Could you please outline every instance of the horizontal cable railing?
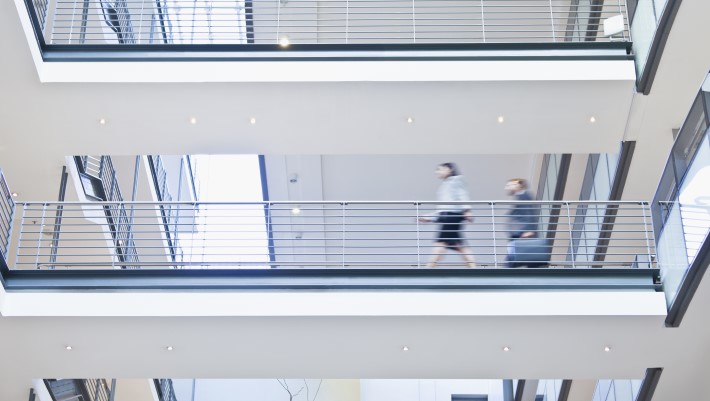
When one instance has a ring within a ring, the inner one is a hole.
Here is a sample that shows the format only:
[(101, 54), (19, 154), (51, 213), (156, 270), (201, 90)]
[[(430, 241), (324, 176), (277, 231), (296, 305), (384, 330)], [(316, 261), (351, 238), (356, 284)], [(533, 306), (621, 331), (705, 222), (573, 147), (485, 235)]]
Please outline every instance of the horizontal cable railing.
[(48, 11), (44, 10), (41, 2), (29, 2), (38, 19), (46, 14), (46, 27), (42, 31), (47, 44), (279, 44), (285, 46), (292, 44), (382, 44), (524, 43), (630, 41), (626, 0), (460, 0), (334, 0), (317, 2), (301, 0), (52, 0)]
[[(643, 202), (449, 202), (409, 202), (169, 202), (91, 202), (23, 202), (16, 225), (19, 233), (14, 269), (145, 268), (351, 268), (368, 267), (417, 268), (431, 266), (433, 257), (442, 250), (442, 233), (460, 235), (462, 243), (445, 243), (449, 248), (445, 257), (437, 266), (518, 267), (554, 266), (559, 267), (652, 267), (656, 255), (648, 205)], [(513, 207), (532, 208), (536, 219), (542, 219), (555, 211), (559, 216), (553, 243), (544, 229), (534, 229), (530, 238), (510, 239), (518, 223), (509, 215)], [(173, 260), (160, 213), (161, 207), (176, 210), (176, 232), (184, 252)], [(469, 209), (473, 222), (462, 221), (459, 231), (437, 217), (439, 211)], [(108, 224), (104, 212), (106, 207), (128, 211), (132, 217), (130, 226)], [(614, 208), (617, 217), (613, 227), (604, 226), (598, 218), (606, 208)], [(115, 246), (114, 239), (126, 236), (114, 230), (125, 230), (131, 233), (132, 243)], [(605, 229), (612, 233), (607, 247), (599, 248), (596, 241)], [(575, 224), (575, 219), (581, 212), (590, 215), (585, 224)], [(61, 226), (54, 224), (55, 211), (60, 207), (63, 213)], [(595, 257), (600, 249), (605, 249), (604, 258)], [(57, 228), (59, 241), (53, 242)], [(465, 264), (464, 256), (474, 259)], [(121, 252), (135, 256), (129, 259)]]

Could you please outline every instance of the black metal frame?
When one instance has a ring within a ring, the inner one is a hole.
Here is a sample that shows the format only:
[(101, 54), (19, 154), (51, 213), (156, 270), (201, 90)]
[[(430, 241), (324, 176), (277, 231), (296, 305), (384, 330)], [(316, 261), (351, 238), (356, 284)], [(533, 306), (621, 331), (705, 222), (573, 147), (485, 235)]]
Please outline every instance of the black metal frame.
[[(169, 225), (169, 215), (164, 205), (159, 205), (160, 213), (163, 227), (166, 237), (168, 248), (170, 251), (170, 256), (173, 261), (177, 261), (177, 249), (176, 238), (173, 238), (172, 232)], [(147, 157), (149, 169), (150, 169), (152, 179), (152, 183), (157, 197), (160, 202), (164, 202), (163, 195), (160, 190), (160, 184), (158, 181), (157, 167), (154, 159), (152, 155), (148, 155)]]
[(642, 73), (637, 82), (637, 91), (649, 96), (661, 60), (670, 31), (681, 4), (683, 0), (668, 0), (657, 26)]
[[(636, 143), (635, 141), (624, 141), (622, 145), (613, 180), (609, 196), (609, 201), (616, 201), (620, 200), (624, 189), (634, 152)], [(596, 246), (595, 252), (594, 261), (604, 261), (619, 207), (610, 204), (606, 209)]]
[(665, 322), (666, 327), (679, 327), (686, 312), (710, 264), (710, 236), (707, 236), (705, 239), (692, 263), (687, 270), (685, 275), (668, 312)]
[[(267, 245), (270, 262), (275, 263), (276, 260), (275, 255), (275, 244), (272, 226), (271, 214), (268, 203), (264, 205), (265, 221), (268, 241)], [(270, 201), (269, 194), (265, 155), (259, 155), (258, 158), (262, 192), (262, 200), (266, 202)], [(272, 268), (277, 267), (272, 264)]]
[(660, 291), (660, 273), (658, 269), (610, 269), (249, 269), (227, 270), (142, 270), (138, 269), (120, 270), (19, 270), (3, 271), (4, 286), (6, 290), (135, 290), (238, 289), (271, 290), (473, 290), (491, 289), (502, 290), (627, 290)]
[(636, 401), (651, 401), (660, 378), (663, 368), (648, 368), (646, 371), (645, 377), (642, 383), (637, 396)]
[(569, 396), (571, 389), (572, 384), (572, 380), (567, 379), (563, 379), (560, 388), (560, 390), (557, 401), (568, 401)]

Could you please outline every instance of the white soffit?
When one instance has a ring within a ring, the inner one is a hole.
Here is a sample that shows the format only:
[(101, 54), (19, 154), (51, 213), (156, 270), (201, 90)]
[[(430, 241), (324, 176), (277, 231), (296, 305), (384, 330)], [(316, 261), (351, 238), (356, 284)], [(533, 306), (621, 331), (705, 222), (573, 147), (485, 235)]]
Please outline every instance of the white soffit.
[(46, 62), (35, 59), (41, 82), (155, 82), (170, 83), (193, 82), (416, 82), (541, 81), (635, 81), (634, 63), (630, 60), (542, 60), (428, 61), (281, 61), (165, 62)]

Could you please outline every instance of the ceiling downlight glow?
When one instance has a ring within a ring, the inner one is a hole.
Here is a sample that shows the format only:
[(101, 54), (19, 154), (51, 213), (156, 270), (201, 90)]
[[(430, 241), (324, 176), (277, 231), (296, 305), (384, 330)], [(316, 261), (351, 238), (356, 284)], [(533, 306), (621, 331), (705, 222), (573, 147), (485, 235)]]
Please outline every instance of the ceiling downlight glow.
[(497, 117), (497, 122), (503, 124), (505, 120), (503, 115), (501, 115)]
[(511, 349), (509, 346), (505, 346), (501, 349), (505, 352), (509, 352)]

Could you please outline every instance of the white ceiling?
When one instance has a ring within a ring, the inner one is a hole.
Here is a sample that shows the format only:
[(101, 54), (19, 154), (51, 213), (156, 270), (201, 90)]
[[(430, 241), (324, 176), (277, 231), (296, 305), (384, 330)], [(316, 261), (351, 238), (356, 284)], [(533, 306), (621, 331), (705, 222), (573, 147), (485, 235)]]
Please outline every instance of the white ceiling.
[[(0, 160), (12, 183), (27, 199), (47, 197), (47, 186), (54, 195), (64, 154), (211, 153), (330, 154), (528, 154), (550, 152), (583, 153), (613, 151), (622, 137), (639, 141), (624, 197), (650, 199), (670, 146), (670, 129), (678, 127), (710, 65), (710, 55), (698, 42), (710, 36), (710, 26), (703, 21), (710, 12), (710, 1), (683, 1), (650, 97), (632, 96), (630, 86), (612, 82), (544, 82), (304, 83), (40, 84), (12, 0), (0, 1), (0, 50), (5, 56), (0, 64)], [(707, 363), (710, 358), (710, 327), (707, 323), (710, 283), (703, 282), (681, 328), (665, 329), (659, 318), (597, 317), (472, 317), (330, 318), (186, 317), (159, 318), (57, 317), (5, 317), (0, 320), (0, 353), (6, 362), (0, 375), (0, 400), (26, 400), (30, 378), (83, 376), (264, 377), (439, 377), (443, 378), (554, 377), (596, 378), (641, 375), (645, 367), (665, 367), (654, 401), (699, 400), (710, 394)], [(493, 350), (506, 337), (526, 350), (505, 360)], [(390, 349), (400, 346), (404, 338), (423, 350), (403, 357)], [(596, 345), (611, 343), (618, 352), (610, 355), (596, 354)], [(169, 340), (183, 350), (167, 356), (159, 350)], [(67, 354), (62, 348), (70, 340), (78, 352)], [(601, 117), (595, 126), (586, 122), (591, 112)], [(507, 123), (499, 126), (494, 119), (503, 112)], [(97, 125), (99, 116), (110, 119), (104, 128)], [(189, 126), (188, 117), (198, 116), (198, 125)], [(258, 123), (251, 128), (248, 119), (256, 115)], [(406, 124), (406, 116), (415, 116), (414, 124)]]

